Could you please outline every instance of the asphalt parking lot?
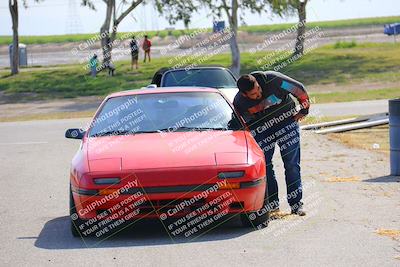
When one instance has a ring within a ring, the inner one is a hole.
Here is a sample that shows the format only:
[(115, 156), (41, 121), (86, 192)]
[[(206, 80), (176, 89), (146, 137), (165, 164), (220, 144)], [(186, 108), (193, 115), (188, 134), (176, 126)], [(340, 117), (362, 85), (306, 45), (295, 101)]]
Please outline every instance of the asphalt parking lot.
[[(253, 265), (335, 266), (352, 265), (375, 266), (399, 266), (400, 260), (400, 196), (400, 177), (389, 176), (389, 159), (387, 155), (363, 150), (351, 149), (314, 134), (302, 133), (302, 170), (305, 187), (304, 198), (307, 216), (301, 217), (283, 214), (281, 219), (272, 221), (267, 228), (256, 231), (241, 228), (239, 220), (234, 219), (209, 231), (196, 239), (171, 238), (157, 221), (139, 223), (99, 243), (95, 237), (83, 240), (70, 236), (68, 209), (69, 179), (68, 175), (70, 161), (79, 145), (79, 141), (64, 139), (65, 129), (85, 125), (84, 119), (20, 122), (0, 123), (0, 158), (2, 186), (0, 192), (2, 206), (0, 220), (1, 234), (0, 255), (2, 266), (43, 265), (49, 264), (62, 265), (107, 265), (112, 264), (138, 266), (175, 266), (182, 264), (189, 266), (244, 266)], [(280, 187), (281, 209), (285, 212), (289, 208), (284, 200), (285, 190), (282, 165), (279, 158), (275, 155), (276, 164)]]

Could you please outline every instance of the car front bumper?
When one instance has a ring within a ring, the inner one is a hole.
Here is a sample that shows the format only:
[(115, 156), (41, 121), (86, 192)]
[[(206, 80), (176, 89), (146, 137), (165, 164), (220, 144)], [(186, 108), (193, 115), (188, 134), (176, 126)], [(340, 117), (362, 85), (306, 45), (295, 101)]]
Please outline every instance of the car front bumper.
[(214, 184), (192, 185), (166, 186), (134, 188), (130, 188), (126, 190), (120, 190), (118, 194), (111, 192), (107, 195), (99, 195), (97, 190), (79, 188), (72, 186), (73, 196), (77, 212), (80, 218), (86, 220), (97, 218), (106, 218), (130, 220), (134, 220), (140, 218), (158, 218), (181, 217), (191, 213), (199, 215), (210, 211), (217, 212), (221, 210), (228, 213), (243, 213), (252, 211), (256, 211), (262, 208), (264, 201), (266, 186), (266, 182), (265, 177), (253, 180), (240, 182), (240, 188), (216, 188)]

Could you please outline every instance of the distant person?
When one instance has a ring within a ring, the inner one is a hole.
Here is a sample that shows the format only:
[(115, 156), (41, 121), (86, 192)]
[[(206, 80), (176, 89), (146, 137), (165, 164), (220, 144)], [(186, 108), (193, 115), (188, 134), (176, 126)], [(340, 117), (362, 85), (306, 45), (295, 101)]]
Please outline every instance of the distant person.
[(137, 42), (135, 38), (135, 36), (133, 36), (131, 41), (130, 42), (131, 60), (131, 70), (133, 70), (133, 66), (135, 65), (137, 70), (138, 68), (138, 63), (139, 47)]
[(96, 77), (97, 73), (97, 69), (98, 61), (97, 56), (95, 53), (91, 59), (90, 59), (89, 63), (91, 71), (91, 75), (92, 77)]
[(151, 61), (150, 54), (150, 50), (152, 45), (150, 39), (149, 41), (147, 34), (146, 36), (145, 34), (144, 39), (142, 46), (143, 49), (145, 54), (144, 57), (144, 62), (146, 62), (146, 59), (148, 55), (148, 57), (149, 62)]

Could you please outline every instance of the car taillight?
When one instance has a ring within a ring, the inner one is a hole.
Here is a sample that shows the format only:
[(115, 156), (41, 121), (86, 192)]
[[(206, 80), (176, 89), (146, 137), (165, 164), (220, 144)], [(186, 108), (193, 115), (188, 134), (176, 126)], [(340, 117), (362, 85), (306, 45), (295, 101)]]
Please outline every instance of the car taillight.
[(93, 179), (95, 184), (100, 185), (106, 185), (119, 184), (120, 182), (120, 178), (95, 178)]
[(226, 172), (222, 172), (218, 173), (218, 178), (224, 179), (231, 178), (239, 178), (244, 176), (245, 175), (245, 171), (230, 171)]

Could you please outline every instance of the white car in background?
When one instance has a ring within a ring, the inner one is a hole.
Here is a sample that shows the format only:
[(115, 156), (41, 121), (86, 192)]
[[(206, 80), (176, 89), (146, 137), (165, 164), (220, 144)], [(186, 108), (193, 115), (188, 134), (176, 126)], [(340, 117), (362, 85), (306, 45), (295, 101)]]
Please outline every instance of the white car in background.
[(152, 80), (152, 84), (148, 87), (189, 87), (202, 87), (215, 88), (222, 92), (229, 100), (232, 104), (234, 98), (238, 91), (235, 77), (230, 70), (223, 67), (213, 66), (197, 66), (199, 67), (183, 68), (162, 68), (155, 73)]

